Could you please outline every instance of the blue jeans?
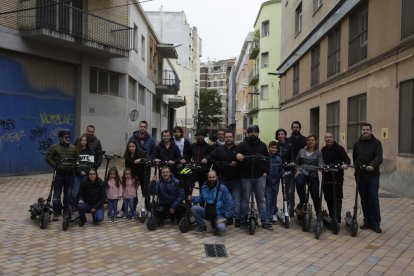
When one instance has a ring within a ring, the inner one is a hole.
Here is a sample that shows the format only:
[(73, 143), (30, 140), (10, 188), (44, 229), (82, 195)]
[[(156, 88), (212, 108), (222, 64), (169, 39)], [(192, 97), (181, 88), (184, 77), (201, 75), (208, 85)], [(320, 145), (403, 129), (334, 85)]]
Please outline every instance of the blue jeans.
[[(69, 207), (68, 207), (71, 201), (71, 191), (74, 181), (74, 175), (60, 175), (56, 174), (54, 179), (53, 196), (52, 202), (53, 208), (53, 213), (56, 215), (61, 215), (63, 209), (64, 216), (68, 214)], [(62, 191), (63, 189), (63, 207), (62, 204), (61, 197)]]
[[(207, 226), (206, 225), (203, 219), (205, 219), (205, 211), (204, 207), (198, 206), (194, 206), (191, 208), (192, 212), (192, 213), (197, 223), (197, 225), (199, 228), (203, 228)], [(215, 229), (217, 233), (222, 234), (226, 231), (226, 224), (225, 222), (219, 223), (217, 223), (217, 220), (222, 219), (224, 219), (224, 216), (220, 215), (217, 215), (215, 220)]]
[(118, 199), (108, 199), (108, 205), (109, 211), (108, 213), (110, 218), (116, 218), (117, 214), (117, 211)]
[[(319, 193), (319, 179), (317, 175), (313, 176), (314, 175), (306, 175), (300, 172), (296, 178), (296, 184), (301, 206), (306, 202), (306, 198), (307, 196), (305, 186), (307, 182), (309, 186), (308, 185), (309, 190), (314, 206), (316, 212), (318, 211), (320, 206)], [(308, 202), (309, 204), (309, 200), (308, 198)]]
[[(86, 222), (86, 216), (85, 214), (90, 212), (92, 208), (90, 207), (88, 203), (84, 202), (84, 203), (78, 205), (78, 209), (80, 218), (80, 220)], [(93, 221), (94, 222), (99, 222), (103, 221), (104, 217), (104, 210), (103, 205), (101, 208), (97, 209), (95, 213), (92, 213)]]
[(136, 207), (135, 200), (138, 198), (134, 197), (132, 198), (124, 199), (124, 203), (123, 201), (125, 208), (125, 212), (126, 210), (125, 216), (127, 215), (131, 218), (136, 218)]
[(240, 179), (223, 179), (222, 182), (228, 189), (231, 194), (234, 201), (234, 206), (233, 215), (235, 219), (239, 219), (240, 221), (240, 208), (241, 190), (241, 186)]
[(81, 183), (83, 182), (86, 176), (80, 175), (76, 175), (74, 179), (74, 182), (72, 192), (72, 196), (75, 203), (77, 204), (78, 200), (78, 197)]
[(241, 223), (245, 223), (248, 212), (250, 196), (253, 189), (260, 218), (261, 218), (262, 224), (268, 224), (268, 219), (266, 213), (266, 207), (264, 193), (265, 195), (265, 190), (266, 180), (265, 176), (262, 176), (253, 180), (244, 178), (241, 179), (241, 206), (240, 213)]
[(275, 214), (275, 208), (277, 201), (277, 197), (279, 189), (279, 185), (280, 179), (278, 178), (267, 178), (266, 182), (265, 191), (266, 212), (269, 220), (272, 219), (273, 214)]
[(364, 219), (364, 224), (372, 228), (375, 227), (380, 226), (381, 219), (380, 212), (379, 200), (378, 196), (379, 186), (379, 176), (374, 175), (372, 176), (361, 176), (358, 183), (358, 189), (361, 199), (360, 199), (362, 207)]

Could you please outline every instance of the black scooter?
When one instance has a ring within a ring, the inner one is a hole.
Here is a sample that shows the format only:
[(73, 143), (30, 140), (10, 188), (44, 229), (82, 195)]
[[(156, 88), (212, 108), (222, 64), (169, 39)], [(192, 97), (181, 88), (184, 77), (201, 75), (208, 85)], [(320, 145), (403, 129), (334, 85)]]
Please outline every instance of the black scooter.
[(281, 211), (282, 212), (277, 212), (277, 216), (279, 220), (283, 221), (285, 228), (289, 228), (290, 226), (290, 219), (288, 207), (287, 192), (285, 177), (286, 177), (292, 173), (292, 171), (290, 170), (286, 170), (286, 168), (291, 167), (288, 163), (286, 163), (282, 165), (281, 170), (281, 176), (282, 174), (281, 181), (282, 190), (283, 202), (283, 207)]
[(333, 234), (337, 235), (339, 233), (340, 229), (340, 223), (337, 216), (337, 208), (336, 195), (336, 191), (337, 185), (335, 176), (337, 172), (341, 169), (341, 165), (337, 164), (338, 165), (331, 165), (327, 167), (326, 166), (327, 170), (325, 173), (326, 173), (330, 172), (333, 180), (331, 184), (332, 185), (332, 196), (333, 202), (332, 211), (333, 213), (331, 218), (326, 211), (323, 211), (322, 216), (323, 214), (323, 219), (325, 224), (332, 230)]
[(365, 165), (360, 166), (358, 165), (353, 166), (351, 165), (347, 167), (349, 167), (354, 168), (357, 174), (356, 184), (355, 189), (355, 198), (352, 216), (350, 211), (347, 211), (346, 214), (345, 221), (347, 226), (350, 227), (351, 231), (351, 236), (354, 237), (357, 235), (358, 229), (358, 223), (357, 219), (358, 211), (358, 185), (360, 178), (360, 173), (361, 171), (366, 169)]

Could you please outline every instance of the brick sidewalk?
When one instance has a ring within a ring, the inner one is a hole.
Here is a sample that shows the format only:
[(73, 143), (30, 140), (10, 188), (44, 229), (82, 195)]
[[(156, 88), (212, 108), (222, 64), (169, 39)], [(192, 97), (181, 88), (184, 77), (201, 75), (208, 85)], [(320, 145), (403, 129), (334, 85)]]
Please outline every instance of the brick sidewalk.
[[(320, 240), (316, 240), (313, 231), (313, 222), (309, 233), (302, 232), (301, 227), (293, 221), (289, 230), (277, 224), (272, 231), (258, 229), (255, 236), (248, 235), (247, 231), (230, 227), (228, 232), (223, 237), (215, 236), (210, 232), (197, 235), (192, 231), (185, 234), (180, 233), (176, 225), (168, 224), (160, 227), (155, 231), (149, 232), (143, 224), (122, 220), (115, 224), (105, 222), (98, 226), (88, 224), (81, 228), (73, 223), (67, 232), (61, 231), (61, 222), (52, 222), (46, 230), (39, 229), (37, 220), (30, 220), (28, 209), (40, 196), (46, 197), (50, 186), (51, 175), (37, 175), (0, 178), (0, 275), (9, 275), (164, 275), (310, 275), (314, 274), (323, 275), (414, 275), (414, 200), (395, 197), (380, 197), (383, 234), (377, 234), (370, 230), (359, 230), (357, 237), (352, 238), (349, 230), (342, 222), (340, 234), (334, 235), (328, 230), (322, 232)], [(229, 257), (221, 258), (207, 258), (203, 246), (207, 243), (224, 243)], [(352, 210), (354, 194), (354, 183), (348, 177), (345, 184), (343, 212)], [(358, 220), (361, 225), (362, 219), (361, 215)]]

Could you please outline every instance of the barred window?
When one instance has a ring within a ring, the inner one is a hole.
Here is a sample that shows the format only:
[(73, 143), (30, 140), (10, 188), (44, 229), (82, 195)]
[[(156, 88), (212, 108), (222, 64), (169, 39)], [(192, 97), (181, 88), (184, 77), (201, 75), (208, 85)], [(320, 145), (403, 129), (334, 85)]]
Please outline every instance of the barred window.
[(366, 105), (367, 100), (366, 93), (348, 98), (348, 114), (347, 137), (347, 148), (352, 149), (354, 144), (358, 139), (360, 134), (360, 130), (362, 123), (366, 122), (366, 109), (367, 109)]

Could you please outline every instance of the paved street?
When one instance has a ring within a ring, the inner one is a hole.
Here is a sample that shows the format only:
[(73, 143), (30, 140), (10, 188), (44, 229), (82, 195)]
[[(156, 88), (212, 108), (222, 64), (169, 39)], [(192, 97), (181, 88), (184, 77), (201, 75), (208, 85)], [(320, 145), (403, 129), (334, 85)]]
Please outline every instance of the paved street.
[[(339, 235), (334, 235), (328, 230), (323, 232), (320, 240), (316, 240), (313, 231), (305, 234), (294, 220), (290, 229), (286, 229), (279, 225), (275, 226), (273, 231), (258, 229), (256, 235), (252, 236), (245, 231), (231, 227), (225, 236), (219, 238), (210, 232), (197, 235), (192, 231), (185, 234), (180, 233), (176, 225), (167, 224), (152, 232), (148, 231), (143, 224), (122, 220), (115, 224), (105, 222), (98, 226), (87, 224), (82, 228), (73, 223), (67, 232), (61, 231), (61, 222), (52, 222), (46, 230), (39, 229), (37, 220), (31, 220), (28, 211), (29, 205), (35, 202), (39, 196), (47, 196), (52, 175), (47, 174), (30, 176), (0, 177), (0, 275), (181, 275), (321, 275), (414, 275), (414, 200), (395, 197), (385, 193), (380, 200), (383, 221), (382, 226), (384, 234), (377, 234), (370, 230), (359, 230), (357, 237), (353, 238), (343, 222)], [(227, 249), (228, 257), (220, 258), (207, 258), (203, 245), (208, 243), (223, 243)], [(348, 175), (346, 185), (343, 211), (352, 210), (354, 192), (354, 184)], [(359, 216), (359, 224), (363, 220)]]

